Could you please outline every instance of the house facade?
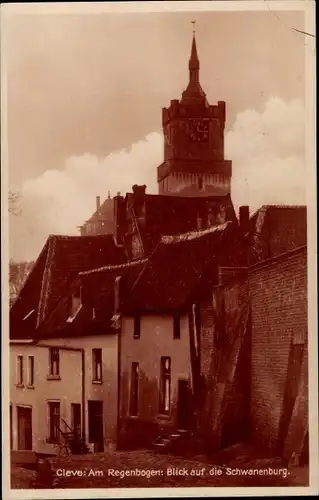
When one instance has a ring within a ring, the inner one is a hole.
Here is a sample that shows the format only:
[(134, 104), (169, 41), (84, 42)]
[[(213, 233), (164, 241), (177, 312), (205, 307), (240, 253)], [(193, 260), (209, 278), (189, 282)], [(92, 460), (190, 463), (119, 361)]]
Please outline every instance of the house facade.
[[(82, 349), (62, 349), (55, 347), (39, 346), (33, 342), (18, 341), (10, 343), (10, 444), (11, 450), (34, 450), (46, 454), (57, 453), (57, 445), (60, 437), (58, 427), (65, 430), (65, 425), (63, 420), (71, 426), (81, 426), (82, 413), (81, 408), (83, 398), (81, 373), (82, 369)], [(70, 377), (70, 373), (74, 373), (75, 377)]]
[(180, 316), (155, 314), (144, 314), (133, 317), (123, 317), (121, 323), (120, 402), (120, 416), (121, 428), (119, 446), (139, 447), (151, 444), (161, 431), (167, 431), (178, 428), (185, 428), (187, 415), (191, 401), (182, 401), (187, 407), (181, 407), (181, 390), (189, 397), (192, 393), (192, 379), (188, 315), (184, 314)]
[(139, 279), (135, 282), (129, 297), (129, 303), (123, 305), (119, 330), (120, 346), (120, 446), (149, 446), (159, 435), (178, 430), (194, 432), (199, 422), (197, 417), (203, 403), (202, 379), (208, 350), (207, 306), (213, 290), (220, 282), (222, 265), (229, 265), (228, 269), (242, 268), (247, 258), (245, 242), (240, 232), (233, 228), (231, 222), (202, 231), (192, 232), (177, 236), (163, 237), (160, 244), (146, 265)]

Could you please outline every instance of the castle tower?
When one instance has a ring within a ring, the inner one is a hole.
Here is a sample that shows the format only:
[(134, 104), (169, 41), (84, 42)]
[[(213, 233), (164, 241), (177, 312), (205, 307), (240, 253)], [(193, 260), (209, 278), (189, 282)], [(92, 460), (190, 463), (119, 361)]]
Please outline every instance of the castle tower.
[(225, 160), (224, 155), (224, 133), (226, 109), (225, 102), (221, 101), (214, 105), (210, 105), (200, 84), (199, 77), (200, 64), (197, 51), (195, 32), (193, 32), (192, 46), (189, 62), (189, 82), (180, 100), (171, 100), (169, 107), (162, 110), (162, 124), (164, 135), (164, 161), (158, 168), (158, 177), (159, 193), (184, 196), (214, 196), (230, 194), (232, 169), (231, 161)]

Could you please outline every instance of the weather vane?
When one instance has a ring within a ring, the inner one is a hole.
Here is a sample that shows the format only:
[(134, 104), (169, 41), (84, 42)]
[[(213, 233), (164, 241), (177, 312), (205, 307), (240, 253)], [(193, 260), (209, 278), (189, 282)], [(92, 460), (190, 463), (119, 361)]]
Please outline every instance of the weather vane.
[(191, 22), (193, 25), (193, 32), (195, 35), (196, 22), (197, 21), (191, 21)]

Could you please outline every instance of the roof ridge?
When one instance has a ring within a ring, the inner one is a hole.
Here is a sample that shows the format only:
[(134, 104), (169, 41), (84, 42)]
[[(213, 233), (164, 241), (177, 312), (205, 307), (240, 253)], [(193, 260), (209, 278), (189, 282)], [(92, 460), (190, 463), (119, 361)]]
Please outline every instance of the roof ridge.
[(47, 305), (47, 299), (51, 272), (52, 264), (53, 257), (56, 250), (56, 238), (52, 238), (51, 234), (48, 239), (48, 249), (46, 258), (45, 263), (44, 272), (42, 278), (41, 288), (39, 302), (37, 310), (37, 328), (45, 316), (45, 312)]
[(139, 259), (134, 261), (130, 261), (125, 263), (120, 264), (103, 266), (101, 267), (78, 273), (78, 276), (83, 276), (92, 274), (105, 271), (108, 270), (122, 269), (123, 268), (131, 267), (137, 264), (145, 263), (148, 261), (148, 257), (143, 259)]
[(287, 209), (295, 209), (302, 208), (307, 209), (307, 204), (303, 204), (297, 205), (299, 204), (294, 205), (282, 204), (264, 204), (254, 211), (250, 217), (251, 220), (256, 214), (257, 214), (263, 210), (267, 210), (272, 208)]
[(63, 240), (79, 240), (79, 241), (87, 239), (102, 238), (109, 238), (113, 235), (109, 234), (105, 234), (89, 235), (80, 236), (82, 235), (69, 235), (55, 234), (51, 234), (48, 236), (48, 240), (52, 241)]
[(160, 242), (164, 244), (173, 244), (185, 241), (191, 241), (189, 240), (199, 239), (204, 236), (210, 234), (217, 232), (223, 232), (228, 226), (233, 221), (226, 221), (225, 223), (213, 226), (204, 230), (192, 231), (175, 235), (166, 235), (162, 236)]

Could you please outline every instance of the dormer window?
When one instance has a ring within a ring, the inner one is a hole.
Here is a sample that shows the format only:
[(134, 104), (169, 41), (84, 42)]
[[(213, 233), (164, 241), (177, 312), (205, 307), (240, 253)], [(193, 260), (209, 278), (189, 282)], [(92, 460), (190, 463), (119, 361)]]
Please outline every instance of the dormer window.
[(75, 318), (82, 307), (82, 286), (78, 286), (73, 289), (71, 300), (69, 316), (67, 320), (67, 322), (72, 322)]

